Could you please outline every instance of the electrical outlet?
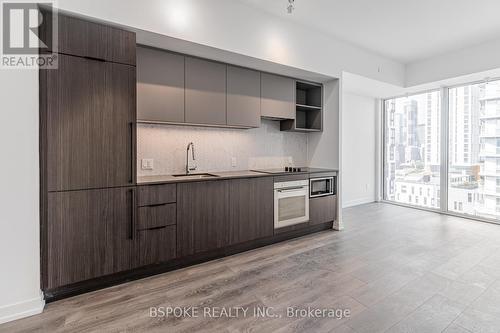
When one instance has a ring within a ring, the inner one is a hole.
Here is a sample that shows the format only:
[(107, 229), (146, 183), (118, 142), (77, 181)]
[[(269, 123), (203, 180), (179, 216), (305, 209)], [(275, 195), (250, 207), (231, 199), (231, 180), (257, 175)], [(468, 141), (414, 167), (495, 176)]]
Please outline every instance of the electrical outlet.
[(153, 170), (154, 166), (154, 160), (152, 159), (142, 159), (141, 164), (142, 171), (143, 170)]
[(237, 159), (234, 157), (232, 157), (231, 160), (231, 165), (233, 168), (237, 166)]

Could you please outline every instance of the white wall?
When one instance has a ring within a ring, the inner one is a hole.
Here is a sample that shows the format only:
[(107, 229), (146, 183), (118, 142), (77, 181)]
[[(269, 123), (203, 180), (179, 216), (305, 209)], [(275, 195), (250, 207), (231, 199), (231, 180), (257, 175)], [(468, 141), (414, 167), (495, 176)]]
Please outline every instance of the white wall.
[(377, 102), (376, 98), (357, 95), (350, 93), (343, 93), (342, 98), (342, 192), (343, 200), (342, 207), (347, 207), (365, 203), (376, 201), (376, 172), (377, 168), (376, 161), (376, 146)]
[(323, 132), (319, 133), (313, 133), (309, 134), (308, 149), (308, 157), (309, 165), (313, 167), (339, 169), (340, 164), (339, 155), (340, 143), (339, 139), (340, 123), (340, 102), (341, 80), (332, 80), (324, 84), (324, 99), (323, 104), (324, 108), (323, 119)]
[(60, 0), (58, 4), (61, 9), (140, 29), (189, 41), (241, 54), (335, 77), (340, 77), (342, 71), (348, 71), (393, 84), (404, 85), (404, 65), (380, 56), (312, 29), (294, 23), (233, 0), (150, 0), (146, 1), (128, 0)]
[(409, 87), (427, 83), (456, 77), (464, 75), (496, 69), (500, 68), (500, 39), (492, 41), (439, 56), (426, 60), (406, 65), (406, 86)]
[(40, 279), (39, 260), (39, 196), (38, 131), (38, 72), (31, 70), (0, 70), (0, 97), (2, 117), (0, 124), (0, 140), (2, 160), (0, 166), (0, 264), (2, 268), (0, 275), (0, 323), (42, 311), (44, 303), (41, 299), (39, 284)]

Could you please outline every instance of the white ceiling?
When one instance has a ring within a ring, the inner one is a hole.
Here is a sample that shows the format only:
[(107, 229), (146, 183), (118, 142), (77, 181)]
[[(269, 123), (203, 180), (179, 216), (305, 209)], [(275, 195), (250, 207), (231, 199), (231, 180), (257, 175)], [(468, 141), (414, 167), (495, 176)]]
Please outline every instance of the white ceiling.
[(486, 42), (500, 37), (500, 0), (295, 0), (295, 12), (291, 15), (286, 13), (287, 0), (238, 0), (300, 24), (305, 25), (405, 64), (414, 62)]

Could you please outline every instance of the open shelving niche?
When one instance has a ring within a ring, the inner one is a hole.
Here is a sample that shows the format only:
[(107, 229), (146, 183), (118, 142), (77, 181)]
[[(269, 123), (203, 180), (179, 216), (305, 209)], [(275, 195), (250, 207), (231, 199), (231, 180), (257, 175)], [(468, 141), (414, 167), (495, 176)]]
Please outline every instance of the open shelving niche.
[(323, 88), (321, 84), (312, 83), (300, 81), (296, 81), (296, 119), (285, 120), (281, 121), (281, 130), (287, 131), (308, 132), (318, 132), (322, 131), (322, 121), (323, 103), (322, 94)]

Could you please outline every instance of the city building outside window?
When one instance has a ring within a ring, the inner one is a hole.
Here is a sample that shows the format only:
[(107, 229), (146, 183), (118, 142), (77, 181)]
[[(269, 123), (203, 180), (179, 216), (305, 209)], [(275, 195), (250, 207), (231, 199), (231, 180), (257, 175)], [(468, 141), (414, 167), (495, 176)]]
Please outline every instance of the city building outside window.
[[(449, 211), (491, 219), (500, 220), (500, 79), (448, 88), (448, 100), (442, 105), (447, 105), (447, 119), (441, 119), (441, 90), (384, 100), (384, 199), (419, 206), (435, 208), (441, 209), (441, 177), (446, 177), (448, 185), (444, 192), (448, 203), (445, 205)], [(447, 156), (447, 175), (441, 167), (441, 157)], [(446, 140), (448, 151), (445, 155), (441, 150), (442, 140)], [(441, 127), (442, 120), (447, 123), (448, 132), (444, 133)], [(406, 192), (411, 186), (411, 196)]]
[[(429, 198), (437, 199), (440, 183), (440, 141), (441, 119), (441, 95), (439, 90), (426, 93), (387, 100), (384, 104), (385, 112), (385, 133), (389, 134), (385, 141), (384, 176), (384, 198), (387, 200), (416, 205), (427, 205), (421, 200), (415, 199), (413, 203), (413, 197), (418, 193), (421, 197), (425, 188)], [(407, 187), (411, 187), (411, 195), (407, 194)]]
[[(500, 173), (496, 171), (499, 164), (500, 154), (500, 88), (500, 81), (492, 81), (487, 83), (470, 84), (449, 89), (449, 147), (448, 202), (459, 201), (458, 209), (454, 207), (450, 210), (476, 216), (492, 219), (500, 219), (497, 208), (497, 197), (500, 193)], [(480, 200), (470, 200), (475, 194)], [(458, 179), (456, 182), (451, 179)]]

